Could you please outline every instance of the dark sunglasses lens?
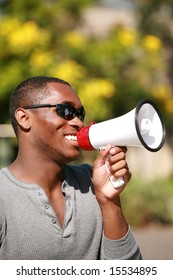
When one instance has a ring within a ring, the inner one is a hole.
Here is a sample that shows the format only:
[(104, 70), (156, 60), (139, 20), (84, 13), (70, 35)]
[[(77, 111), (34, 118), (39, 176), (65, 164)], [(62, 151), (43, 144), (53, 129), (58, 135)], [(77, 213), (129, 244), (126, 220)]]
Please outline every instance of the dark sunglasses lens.
[(79, 109), (77, 114), (79, 119), (83, 122), (85, 117), (85, 111), (83, 107), (80, 109)]
[(63, 118), (67, 120), (70, 120), (74, 118), (73, 115), (74, 114), (72, 109), (71, 111), (71, 107), (63, 104), (58, 104), (56, 105), (56, 109), (57, 115), (58, 115)]
[(71, 120), (77, 116), (78, 116), (78, 118), (82, 121), (83, 121), (85, 116), (85, 112), (83, 106), (82, 108), (78, 110), (76, 109), (72, 106), (61, 104), (57, 104), (56, 109), (56, 111), (58, 115), (66, 120)]

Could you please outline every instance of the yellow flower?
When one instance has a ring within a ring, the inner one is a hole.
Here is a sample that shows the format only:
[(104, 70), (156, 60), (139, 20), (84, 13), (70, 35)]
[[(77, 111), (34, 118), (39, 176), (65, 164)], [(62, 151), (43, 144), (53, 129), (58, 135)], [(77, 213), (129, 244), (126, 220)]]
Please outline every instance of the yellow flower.
[(164, 101), (170, 98), (171, 94), (171, 90), (169, 86), (167, 85), (156, 85), (151, 88), (151, 92), (153, 96), (154, 97), (160, 100)]
[(105, 79), (100, 79), (98, 82), (100, 92), (100, 96), (105, 98), (109, 98), (113, 96), (115, 93), (115, 87), (113, 83)]
[(136, 41), (136, 39), (137, 35), (135, 30), (131, 29), (127, 29), (123, 28), (124, 29), (120, 29), (118, 33), (118, 38), (120, 42), (123, 46), (128, 47), (135, 45)]
[(83, 103), (88, 105), (91, 107), (96, 102), (97, 104), (99, 99), (100, 100), (103, 98), (109, 98), (113, 96), (115, 92), (115, 88), (113, 84), (109, 81), (104, 79), (94, 79), (87, 82), (82, 85), (82, 89), (80, 90), (79, 95)]
[(12, 47), (16, 48), (21, 46), (26, 46), (35, 45), (39, 40), (39, 29), (37, 25), (33, 22), (27, 22), (22, 26), (21, 26), (14, 31), (14, 32), (9, 35), (9, 42)]
[(173, 114), (173, 99), (168, 99), (170, 100), (167, 100), (165, 104), (165, 108), (167, 112)]
[(85, 46), (86, 42), (86, 38), (81, 34), (78, 32), (72, 31), (74, 32), (69, 32), (64, 36), (64, 40), (66, 44), (68, 44), (69, 47), (78, 48)]
[(15, 30), (14, 28), (11, 33), (9, 33), (8, 37), (8, 41), (11, 48), (16, 52), (23, 50), (27, 50), (38, 45), (43, 45), (48, 39), (48, 33), (39, 28), (39, 26), (33, 21), (28, 21), (23, 24), (19, 22), (16, 22)]
[(50, 65), (53, 61), (53, 56), (50, 52), (36, 51), (38, 52), (33, 52), (30, 58), (30, 62), (33, 67), (40, 68), (45, 68)]
[(20, 27), (20, 23), (19, 22), (16, 18), (6, 18), (5, 20), (0, 23), (0, 28), (2, 37), (3, 36), (7, 36), (5, 37), (9, 36), (10, 33), (15, 32), (15, 30), (16, 30)]
[(162, 42), (161, 41), (158, 37), (151, 35), (147, 35), (144, 39), (143, 44), (146, 49), (150, 51), (155, 51), (160, 50), (162, 46)]
[(67, 61), (63, 61), (62, 63), (55, 67), (51, 69), (52, 74), (55, 76), (60, 77), (70, 83), (75, 83), (76, 80), (78, 80), (82, 79), (85, 75), (85, 69), (83, 66), (72, 60), (65, 60)]
[(91, 121), (95, 119), (102, 119), (106, 118), (109, 114), (109, 109), (105, 104), (105, 98), (110, 98), (115, 93), (115, 89), (114, 84), (109, 81), (105, 79), (91, 79), (86, 82), (82, 83), (80, 88), (79, 91), (79, 96), (81, 100), (81, 101), (85, 108), (87, 113), (86, 118), (86, 122)]

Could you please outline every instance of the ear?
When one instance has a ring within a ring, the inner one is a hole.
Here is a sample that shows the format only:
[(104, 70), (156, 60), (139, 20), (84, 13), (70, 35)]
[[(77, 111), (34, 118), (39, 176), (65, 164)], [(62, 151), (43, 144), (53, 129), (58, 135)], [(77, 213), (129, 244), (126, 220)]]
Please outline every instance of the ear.
[(25, 109), (22, 108), (18, 108), (15, 113), (15, 117), (20, 127), (24, 130), (29, 130), (31, 127), (31, 119), (28, 113)]

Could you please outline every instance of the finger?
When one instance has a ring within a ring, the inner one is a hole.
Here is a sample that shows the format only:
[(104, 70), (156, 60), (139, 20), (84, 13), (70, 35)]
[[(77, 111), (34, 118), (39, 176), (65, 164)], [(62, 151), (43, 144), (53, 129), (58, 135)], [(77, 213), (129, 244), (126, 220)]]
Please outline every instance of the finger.
[(110, 172), (113, 173), (114, 173), (122, 169), (124, 169), (128, 170), (127, 163), (124, 159), (122, 160), (121, 160), (117, 162), (113, 163), (115, 164), (109, 165), (110, 167)]
[(109, 155), (114, 155), (122, 152), (125, 153), (127, 152), (127, 147), (123, 146), (122, 147), (116, 146), (115, 146), (111, 148), (109, 153), (111, 154)]
[(123, 162), (127, 163), (125, 162), (126, 158), (126, 154), (122, 151), (120, 151), (114, 155), (110, 155), (112, 156), (109, 155), (109, 159), (108, 158), (109, 164), (110, 166), (122, 161)]
[(123, 176), (123, 179), (126, 185), (131, 179), (132, 175), (130, 171), (128, 171), (126, 175)]
[(129, 176), (129, 172), (130, 174), (129, 170), (126, 169), (126, 168), (122, 168), (113, 173), (111, 173), (112, 175), (113, 176), (117, 178), (127, 176)]

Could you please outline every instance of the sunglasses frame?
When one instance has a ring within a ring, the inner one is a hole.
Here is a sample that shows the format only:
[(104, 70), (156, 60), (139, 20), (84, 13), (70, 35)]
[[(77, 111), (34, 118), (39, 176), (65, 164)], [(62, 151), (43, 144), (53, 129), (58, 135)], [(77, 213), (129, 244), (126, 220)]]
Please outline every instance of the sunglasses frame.
[[(46, 108), (55, 107), (57, 115), (66, 120), (71, 120), (75, 118), (77, 116), (83, 123), (85, 116), (85, 111), (83, 106), (80, 107), (82, 108), (77, 109), (71, 105), (67, 104), (54, 104), (56, 105), (50, 104), (37, 104), (33, 105), (28, 105), (21, 108), (26, 109), (31, 109)], [(69, 112), (66, 116), (65, 114), (65, 110), (68, 109), (69, 111)], [(62, 109), (63, 111), (64, 109), (64, 114), (60, 112), (61, 110), (63, 113)]]

